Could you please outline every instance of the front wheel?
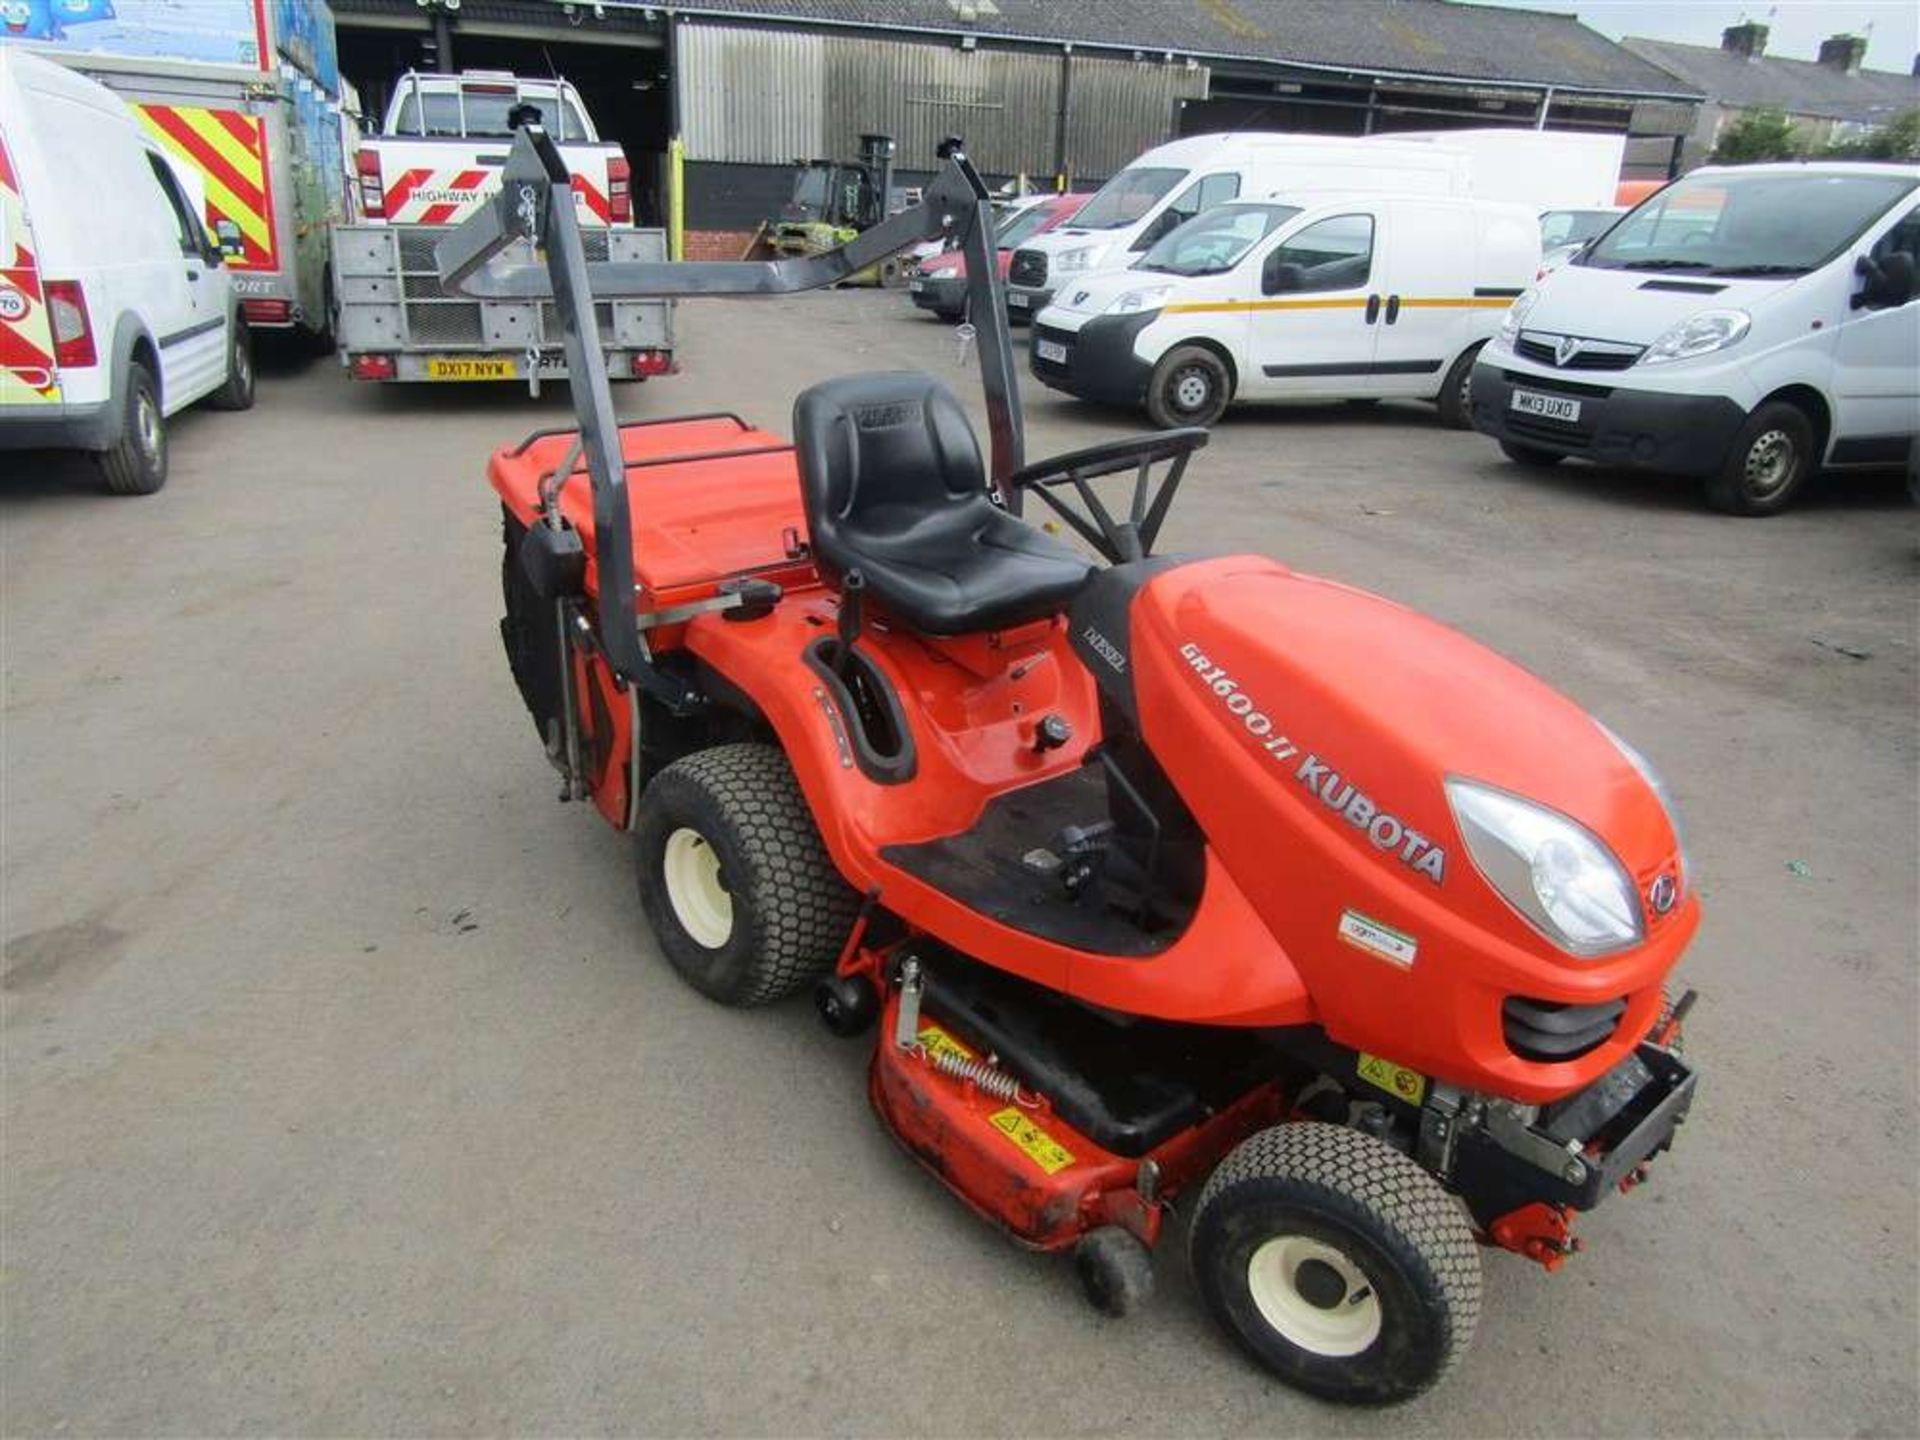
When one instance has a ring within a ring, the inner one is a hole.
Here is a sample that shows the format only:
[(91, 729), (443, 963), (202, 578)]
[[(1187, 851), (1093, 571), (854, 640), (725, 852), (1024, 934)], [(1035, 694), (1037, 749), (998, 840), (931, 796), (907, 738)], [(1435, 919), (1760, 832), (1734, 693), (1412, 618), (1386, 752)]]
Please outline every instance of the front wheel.
[(1444, 379), (1437, 400), (1439, 419), (1444, 427), (1452, 429), (1469, 429), (1472, 423), (1471, 400), (1471, 375), (1482, 345), (1474, 345), (1457, 358)]
[(1770, 516), (1789, 506), (1816, 466), (1815, 429), (1803, 410), (1786, 401), (1772, 401), (1758, 407), (1739, 430), (1719, 471), (1704, 482), (1709, 504), (1724, 513), (1747, 516)]
[(1481, 1276), (1475, 1236), (1457, 1202), (1417, 1163), (1378, 1139), (1342, 1126), (1298, 1121), (1259, 1132), (1228, 1154), (1201, 1193), (1189, 1234), (1189, 1257), (1196, 1284), (1213, 1315), (1257, 1361), (1288, 1383), (1327, 1400), (1380, 1405), (1409, 1399), (1439, 1382), (1469, 1345), (1479, 1313)]
[(1147, 386), (1146, 407), (1149, 416), (1158, 427), (1169, 429), (1191, 426), (1210, 426), (1220, 418), (1231, 398), (1232, 382), (1225, 364), (1215, 353), (1203, 347), (1190, 345), (1173, 348), (1157, 364)]
[(722, 1004), (747, 1007), (780, 999), (817, 979), (831, 968), (851, 929), (859, 899), (834, 867), (791, 768), (780, 750), (764, 744), (729, 744), (698, 752), (669, 765), (652, 780), (642, 797), (637, 831), (639, 887), (642, 905), (667, 958), (689, 985)]

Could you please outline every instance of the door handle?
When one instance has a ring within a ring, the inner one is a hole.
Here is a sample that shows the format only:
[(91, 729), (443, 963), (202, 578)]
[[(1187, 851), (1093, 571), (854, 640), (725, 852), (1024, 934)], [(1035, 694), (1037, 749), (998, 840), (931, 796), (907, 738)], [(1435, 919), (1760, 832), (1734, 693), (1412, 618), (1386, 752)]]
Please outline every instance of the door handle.
[(1400, 310), (1401, 301), (1399, 295), (1392, 295), (1387, 298), (1385, 317), (1386, 324), (1391, 325), (1395, 323)]
[(1381, 307), (1381, 297), (1377, 294), (1370, 294), (1367, 298), (1365, 314), (1365, 323), (1369, 325), (1374, 324), (1378, 319)]
[(185, 271), (186, 279), (190, 282), (197, 283), (201, 276), (201, 272), (196, 269), (190, 268)]

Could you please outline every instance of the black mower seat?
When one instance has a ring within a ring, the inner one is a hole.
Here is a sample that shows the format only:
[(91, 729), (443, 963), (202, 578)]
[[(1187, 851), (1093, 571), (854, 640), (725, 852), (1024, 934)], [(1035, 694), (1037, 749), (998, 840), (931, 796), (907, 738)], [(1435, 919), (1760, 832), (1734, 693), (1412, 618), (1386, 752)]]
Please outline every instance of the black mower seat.
[(805, 390), (795, 402), (794, 429), (805, 508), (815, 556), (823, 571), (836, 580), (855, 569), (863, 572), (871, 598), (903, 621), (930, 634), (953, 635), (1018, 625), (1063, 611), (1093, 571), (1077, 553), (997, 507), (990, 498), (981, 453), (965, 412), (947, 387), (919, 372), (889, 372), (836, 378)]

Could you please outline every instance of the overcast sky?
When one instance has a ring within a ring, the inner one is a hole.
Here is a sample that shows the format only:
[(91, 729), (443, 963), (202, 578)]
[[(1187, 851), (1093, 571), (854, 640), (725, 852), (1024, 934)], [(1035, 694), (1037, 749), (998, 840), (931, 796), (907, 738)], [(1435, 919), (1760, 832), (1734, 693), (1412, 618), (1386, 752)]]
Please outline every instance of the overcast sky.
[(1814, 59), (1821, 39), (1845, 31), (1870, 36), (1865, 62), (1868, 68), (1908, 72), (1920, 47), (1920, 0), (1764, 0), (1750, 5), (1726, 0), (1474, 0), (1523, 8), (1577, 13), (1586, 25), (1616, 39), (1626, 35), (1717, 46), (1723, 29), (1749, 18), (1771, 26), (1767, 54), (1788, 58)]

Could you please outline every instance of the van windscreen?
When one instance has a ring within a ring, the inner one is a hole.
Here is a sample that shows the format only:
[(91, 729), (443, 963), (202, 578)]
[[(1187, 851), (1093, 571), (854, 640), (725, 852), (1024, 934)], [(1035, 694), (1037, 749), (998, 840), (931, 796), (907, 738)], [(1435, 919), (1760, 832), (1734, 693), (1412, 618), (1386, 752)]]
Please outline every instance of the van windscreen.
[(1685, 177), (1643, 203), (1610, 230), (1575, 264), (1594, 268), (1697, 272), (1722, 276), (1794, 276), (1817, 269), (1840, 253), (1875, 219), (1914, 187), (1914, 180), (1902, 174), (1766, 173), (1737, 174), (1720, 171)]
[(1189, 171), (1166, 167), (1142, 167), (1122, 171), (1105, 184), (1070, 223), (1074, 229), (1111, 229), (1133, 224), (1145, 216)]
[(1217, 274), (1231, 269), (1255, 244), (1286, 221), (1301, 212), (1300, 207), (1275, 204), (1229, 204), (1208, 210), (1162, 237), (1133, 268), (1186, 276)]

